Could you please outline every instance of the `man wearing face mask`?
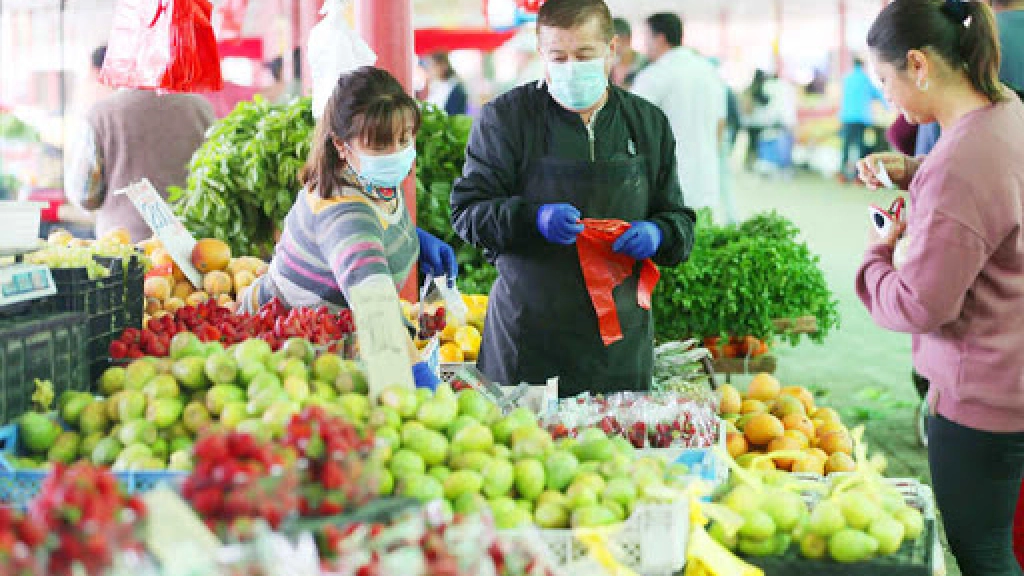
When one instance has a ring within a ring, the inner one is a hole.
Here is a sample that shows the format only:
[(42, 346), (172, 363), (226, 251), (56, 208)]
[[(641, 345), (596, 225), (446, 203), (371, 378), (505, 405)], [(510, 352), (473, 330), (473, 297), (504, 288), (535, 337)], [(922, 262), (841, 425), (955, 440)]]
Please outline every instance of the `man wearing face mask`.
[[(538, 45), (546, 67), (545, 81), (520, 86), (485, 106), (471, 134), (463, 176), (456, 181), (451, 200), (454, 229), (468, 242), (483, 247), (500, 272), (491, 294), (479, 363), (484, 374), (501, 384), (540, 383), (557, 375), (560, 393), (567, 396), (585, 391), (644, 390), (651, 385), (654, 325), (650, 313), (637, 304), (640, 261), (651, 258), (661, 266), (675, 266), (687, 259), (693, 244), (694, 213), (684, 205), (676, 171), (675, 142), (666, 116), (651, 104), (608, 83), (616, 48), (610, 11), (602, 0), (547, 0), (538, 13)], [(632, 224), (613, 249), (638, 261), (633, 273), (613, 294), (624, 338), (606, 347), (601, 339), (597, 317), (584, 281), (575, 245), (584, 218), (618, 219)]]

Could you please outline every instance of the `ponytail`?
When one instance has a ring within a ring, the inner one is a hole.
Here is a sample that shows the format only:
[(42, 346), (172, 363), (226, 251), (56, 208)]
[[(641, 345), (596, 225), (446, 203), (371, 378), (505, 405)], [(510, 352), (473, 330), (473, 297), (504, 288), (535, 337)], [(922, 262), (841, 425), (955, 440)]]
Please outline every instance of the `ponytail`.
[(993, 12), (986, 3), (979, 1), (962, 2), (967, 8), (969, 18), (961, 36), (960, 51), (970, 80), (974, 88), (993, 102), (1003, 101), (1006, 97), (999, 75), (1001, 59), (998, 31)]
[(1007, 98), (999, 78), (1000, 56), (999, 39), (993, 12), (985, 2), (977, 0), (894, 0), (883, 9), (869, 30), (867, 43), (884, 61), (904, 69), (907, 64), (907, 53), (911, 50), (923, 50), (928, 47), (952, 68), (965, 70), (974, 89), (983, 94), (992, 102), (999, 102)]

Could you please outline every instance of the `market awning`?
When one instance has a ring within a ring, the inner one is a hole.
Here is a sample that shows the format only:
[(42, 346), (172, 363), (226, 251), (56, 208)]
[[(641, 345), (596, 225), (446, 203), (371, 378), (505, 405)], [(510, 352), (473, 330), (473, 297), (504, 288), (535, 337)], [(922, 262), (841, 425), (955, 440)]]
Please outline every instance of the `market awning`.
[(493, 51), (511, 39), (516, 34), (515, 30), (498, 32), (487, 29), (457, 29), (423, 28), (414, 31), (414, 47), (417, 55), (422, 56), (437, 52), (442, 52), (465, 49), (486, 51)]

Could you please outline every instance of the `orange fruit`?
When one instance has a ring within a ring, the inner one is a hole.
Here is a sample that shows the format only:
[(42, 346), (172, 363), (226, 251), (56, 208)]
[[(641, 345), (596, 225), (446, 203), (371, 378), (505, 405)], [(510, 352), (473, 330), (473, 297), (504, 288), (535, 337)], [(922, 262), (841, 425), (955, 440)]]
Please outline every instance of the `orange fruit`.
[(782, 419), (784, 427), (787, 431), (800, 431), (806, 439), (810, 440), (816, 436), (814, 427), (811, 421), (805, 415), (799, 414), (789, 414)]
[(783, 425), (779, 419), (769, 414), (762, 413), (754, 416), (748, 421), (743, 429), (748, 442), (752, 445), (759, 446), (766, 446), (773, 440), (783, 436), (785, 431)]
[(763, 413), (767, 411), (767, 409), (764, 403), (758, 400), (747, 399), (742, 402), (740, 412), (742, 414), (746, 414)]
[(734, 459), (748, 452), (749, 446), (744, 434), (740, 433), (727, 433), (726, 446), (728, 452)]
[(720, 410), (720, 414), (727, 414), (740, 413), (742, 406), (742, 399), (737, 389), (728, 384), (724, 384), (720, 390), (721, 395)]
[(449, 323), (445, 327), (440, 334), (440, 338), (442, 342), (454, 342), (457, 329), (457, 325)]
[(780, 394), (796, 397), (798, 399), (803, 403), (806, 414), (811, 415), (815, 410), (815, 402), (813, 394), (810, 391), (803, 387), (797, 386), (789, 386), (782, 388)]
[(820, 475), (824, 475), (824, 471), (826, 458), (820, 457), (814, 452), (810, 451), (806, 451), (806, 457), (795, 461), (791, 471), (795, 473), (808, 473)]
[(144, 292), (145, 296), (153, 298), (161, 302), (171, 297), (172, 291), (172, 284), (167, 277), (161, 276), (153, 276), (144, 280)]
[(831, 456), (837, 453), (845, 453), (852, 456), (853, 445), (852, 440), (847, 432), (833, 432), (822, 436), (819, 440), (819, 447)]
[(225, 270), (230, 263), (231, 259), (231, 251), (229, 246), (224, 242), (218, 239), (209, 238), (205, 238), (198, 241), (192, 251), (191, 258), (192, 263), (200, 273), (204, 274), (216, 270), (220, 271)]
[(206, 274), (203, 278), (203, 287), (206, 292), (212, 296), (218, 296), (232, 293), (233, 288), (232, 281), (230, 276), (224, 271), (215, 270)]
[[(781, 451), (797, 451), (803, 449), (799, 441), (789, 437), (781, 436), (770, 441), (767, 448), (769, 453)], [(794, 458), (772, 458), (777, 469), (790, 471), (794, 463)]]
[(856, 464), (850, 455), (842, 452), (836, 452), (831, 455), (825, 463), (825, 474), (831, 474), (837, 472), (854, 472), (856, 469)]
[(834, 409), (826, 407), (818, 407), (811, 416), (814, 419), (829, 422), (841, 423), (841, 417)]
[(750, 383), (747, 393), (748, 398), (769, 402), (773, 400), (779, 395), (781, 388), (779, 381), (772, 375), (765, 373), (761, 373), (754, 376)]
[(793, 430), (787, 429), (784, 433), (784, 437), (790, 438), (796, 440), (801, 444), (800, 449), (808, 449), (810, 445), (810, 441), (806, 435), (802, 431), (798, 430)]
[(773, 403), (771, 409), (771, 413), (782, 420), (787, 416), (795, 414), (805, 415), (805, 409), (803, 403), (798, 399), (792, 396), (786, 395), (779, 395)]
[(448, 343), (441, 346), (439, 350), (439, 354), (441, 362), (446, 363), (461, 363), (465, 361), (463, 350), (457, 345), (453, 343)]
[(175, 283), (172, 292), (172, 297), (178, 298), (184, 301), (194, 290), (190, 282), (186, 281), (180, 281)]

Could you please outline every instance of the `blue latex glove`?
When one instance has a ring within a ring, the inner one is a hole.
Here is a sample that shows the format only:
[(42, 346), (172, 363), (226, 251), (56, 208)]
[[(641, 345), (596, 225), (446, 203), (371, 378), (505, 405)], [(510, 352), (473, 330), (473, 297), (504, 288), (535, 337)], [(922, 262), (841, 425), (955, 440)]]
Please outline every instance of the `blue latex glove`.
[(631, 228), (618, 238), (613, 245), (613, 251), (630, 257), (636, 260), (645, 260), (654, 256), (660, 247), (662, 240), (662, 234), (660, 229), (656, 224), (646, 221), (632, 222)]
[(574, 244), (578, 235), (585, 229), (580, 221), (581, 217), (580, 211), (570, 204), (560, 203), (558, 204), (547, 204), (540, 207), (537, 214), (536, 224), (541, 235), (551, 243), (566, 245)]
[(420, 254), (419, 263), (423, 272), (438, 277), (445, 276), (448, 281), (449, 287), (454, 287), (458, 272), (458, 264), (454, 250), (446, 243), (417, 227), (417, 232), (420, 248)]
[(425, 388), (434, 391), (441, 381), (426, 362), (419, 362), (412, 366), (413, 375), (416, 388)]

